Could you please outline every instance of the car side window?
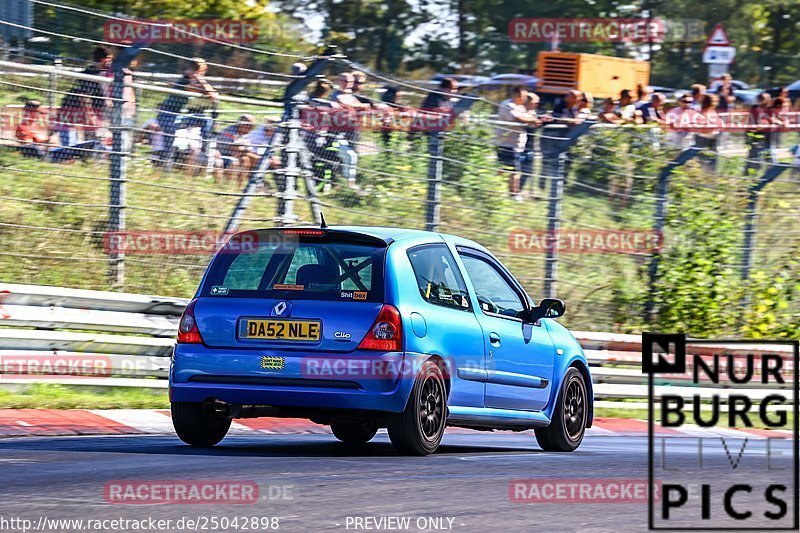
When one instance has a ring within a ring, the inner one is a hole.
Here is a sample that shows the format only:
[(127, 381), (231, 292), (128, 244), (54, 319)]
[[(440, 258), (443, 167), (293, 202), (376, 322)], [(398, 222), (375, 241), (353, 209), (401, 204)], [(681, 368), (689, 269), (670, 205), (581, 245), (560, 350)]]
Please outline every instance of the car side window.
[(433, 304), (468, 311), (472, 311), (464, 281), (453, 257), (445, 245), (425, 245), (410, 249), (407, 253), (413, 269), (421, 296), (427, 301)]
[(470, 255), (462, 254), (460, 256), (469, 277), (475, 289), (477, 298), (482, 311), (489, 314), (498, 314), (518, 318), (525, 309), (525, 305), (517, 292), (494, 265), (481, 258)]

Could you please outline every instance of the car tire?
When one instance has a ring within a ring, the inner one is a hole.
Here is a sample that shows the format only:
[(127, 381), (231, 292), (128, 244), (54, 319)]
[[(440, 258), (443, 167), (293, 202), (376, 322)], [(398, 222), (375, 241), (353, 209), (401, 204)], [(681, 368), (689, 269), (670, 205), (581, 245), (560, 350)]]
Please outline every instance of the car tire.
[(427, 455), (433, 453), (438, 447), (443, 435), (446, 423), (447, 405), (447, 395), (445, 383), (441, 370), (435, 363), (429, 360), (425, 362), (417, 376), (405, 409), (400, 413), (389, 417), (387, 428), (390, 440), (399, 453), (410, 455)]
[(332, 422), (330, 426), (333, 434), (337, 439), (346, 444), (355, 445), (364, 444), (370, 441), (376, 434), (379, 426), (373, 421), (365, 421), (363, 422)]
[(181, 402), (171, 402), (171, 413), (174, 428), (179, 438), (185, 443), (195, 447), (210, 447), (220, 442), (226, 435), (233, 419), (224, 417), (213, 417), (205, 414), (201, 403)]
[(538, 444), (544, 451), (557, 452), (571, 452), (577, 449), (581, 443), (585, 433), (588, 402), (586, 385), (582, 373), (577, 369), (571, 366), (565, 374), (550, 425), (545, 428), (535, 429), (535, 434)]

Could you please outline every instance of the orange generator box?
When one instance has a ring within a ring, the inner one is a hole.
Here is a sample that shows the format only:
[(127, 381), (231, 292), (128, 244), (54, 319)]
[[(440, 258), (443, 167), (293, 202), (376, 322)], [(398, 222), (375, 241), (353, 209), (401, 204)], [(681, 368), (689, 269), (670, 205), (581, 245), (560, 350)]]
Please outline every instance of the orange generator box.
[(595, 98), (618, 98), (621, 90), (630, 89), (634, 93), (638, 84), (649, 85), (650, 63), (646, 61), (592, 54), (542, 51), (537, 54), (537, 76), (540, 80), (536, 93), (562, 95), (573, 88), (588, 93)]

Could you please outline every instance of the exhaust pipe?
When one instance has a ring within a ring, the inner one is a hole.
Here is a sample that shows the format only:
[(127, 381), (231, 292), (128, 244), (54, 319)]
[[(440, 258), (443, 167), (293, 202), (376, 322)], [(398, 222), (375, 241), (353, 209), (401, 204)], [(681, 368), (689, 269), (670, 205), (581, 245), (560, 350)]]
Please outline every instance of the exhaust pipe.
[(228, 403), (217, 400), (206, 400), (202, 405), (203, 413), (209, 417), (222, 418), (230, 418), (232, 415), (232, 406)]

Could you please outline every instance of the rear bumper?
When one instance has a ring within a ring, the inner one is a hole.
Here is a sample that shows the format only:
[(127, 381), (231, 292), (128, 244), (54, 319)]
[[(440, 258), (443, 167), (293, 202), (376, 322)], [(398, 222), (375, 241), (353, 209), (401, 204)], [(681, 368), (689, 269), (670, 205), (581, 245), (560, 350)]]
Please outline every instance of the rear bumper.
[[(428, 356), (407, 352), (293, 353), (258, 350), (228, 350), (197, 345), (176, 345), (170, 375), (170, 399), (174, 402), (201, 402), (212, 398), (233, 404), (266, 406), (399, 412), (404, 409), (416, 376), (414, 371)], [(283, 358), (284, 369), (261, 369), (261, 359), (265, 356)]]

